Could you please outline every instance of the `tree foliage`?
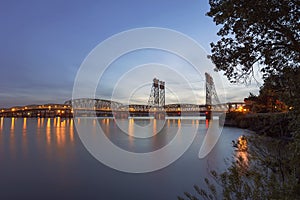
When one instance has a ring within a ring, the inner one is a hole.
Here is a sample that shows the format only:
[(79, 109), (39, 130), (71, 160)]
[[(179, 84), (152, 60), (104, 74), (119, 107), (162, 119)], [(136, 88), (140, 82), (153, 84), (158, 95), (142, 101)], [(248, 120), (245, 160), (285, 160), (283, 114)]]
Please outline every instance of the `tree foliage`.
[[(186, 198), (190, 200), (205, 199), (224, 199), (228, 200), (235, 199), (251, 200), (270, 199), (297, 199), (300, 195), (299, 172), (300, 174), (299, 165), (295, 160), (299, 160), (299, 151), (290, 151), (290, 148), (296, 148), (292, 146), (300, 143), (289, 143), (285, 141), (268, 137), (257, 136), (249, 138), (250, 148), (248, 152), (237, 152), (236, 156), (230, 167), (224, 172), (220, 174), (214, 171), (211, 171), (212, 178), (215, 182), (213, 183), (206, 178), (204, 180), (206, 187), (202, 186), (203, 187), (194, 186), (195, 195), (185, 192), (184, 194)], [(216, 189), (218, 185), (221, 186), (219, 191)], [(184, 200), (184, 197), (178, 197), (179, 200)]]
[(247, 81), (250, 76), (255, 73), (253, 67), (256, 64), (260, 64), (262, 72), (266, 75), (275, 71), (279, 71), (286, 67), (291, 68), (295, 68), (299, 67), (300, 59), (300, 0), (209, 0), (211, 8), (207, 15), (213, 18), (214, 22), (221, 27), (217, 34), (222, 38), (216, 43), (211, 43), (212, 51), (211, 59), (215, 65), (217, 71), (223, 71), (231, 82), (236, 82)]
[[(254, 66), (259, 64), (261, 72), (265, 75), (264, 84), (260, 91), (259, 96), (250, 95), (249, 100), (261, 100), (260, 104), (267, 103), (270, 98), (282, 101), (291, 108), (285, 126), (289, 133), (289, 137), (281, 134), (272, 134), (272, 137), (266, 136), (258, 136), (249, 138), (249, 146), (247, 156), (238, 155), (225, 172), (219, 174), (212, 170), (211, 174), (216, 184), (211, 183), (207, 178), (203, 179), (207, 188), (194, 186), (195, 194), (184, 193), (185, 197), (191, 200), (196, 200), (198, 195), (203, 199), (258, 199), (299, 199), (300, 195), (300, 72), (300, 0), (209, 0), (211, 8), (207, 15), (213, 18), (214, 22), (221, 27), (218, 33), (220, 40), (215, 43), (211, 43), (212, 51), (211, 59), (216, 66), (216, 71), (224, 71), (224, 73), (231, 82), (245, 82), (254, 75)], [(271, 132), (271, 128), (267, 127), (266, 132)], [(286, 120), (284, 117), (278, 121)], [(179, 200), (185, 199), (178, 196)], [(272, 105), (277, 102), (271, 102)]]
[(259, 95), (255, 96), (254, 94), (250, 94), (245, 100), (249, 102), (248, 108), (254, 113), (267, 112), (279, 112), (294, 111), (299, 114), (300, 112), (300, 81), (300, 68), (283, 68), (280, 72), (271, 74), (266, 78), (265, 78), (263, 86), (260, 88)]
[(297, 111), (300, 111), (300, 104), (299, 106), (300, 98), (300, 68), (285, 68), (280, 72), (275, 74), (271, 74), (270, 76), (265, 79), (263, 87), (260, 90), (260, 96), (266, 95), (268, 92), (272, 91), (274, 95), (278, 99), (279, 99)]

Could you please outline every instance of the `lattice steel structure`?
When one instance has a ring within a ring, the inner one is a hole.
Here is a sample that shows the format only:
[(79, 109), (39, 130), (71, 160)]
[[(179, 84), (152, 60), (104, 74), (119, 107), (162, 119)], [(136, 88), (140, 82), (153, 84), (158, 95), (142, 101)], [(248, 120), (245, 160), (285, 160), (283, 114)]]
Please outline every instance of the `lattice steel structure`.
[(148, 102), (148, 106), (151, 107), (164, 107), (165, 105), (165, 82), (161, 81), (158, 80), (160, 79), (155, 78), (153, 79), (153, 83), (152, 85), (150, 94)]
[(164, 107), (165, 105), (165, 82), (163, 81), (159, 81), (159, 106)]
[(73, 99), (65, 102), (65, 105), (67, 105), (71, 106), (75, 109), (95, 110), (111, 110), (113, 106), (113, 108), (115, 108), (121, 106), (122, 104), (120, 103), (108, 100), (99, 99), (85, 98), (82, 98), (78, 99)]
[(221, 104), (218, 97), (215, 87), (213, 79), (210, 75), (211, 74), (205, 73), (206, 81), (206, 106), (210, 106), (218, 104)]

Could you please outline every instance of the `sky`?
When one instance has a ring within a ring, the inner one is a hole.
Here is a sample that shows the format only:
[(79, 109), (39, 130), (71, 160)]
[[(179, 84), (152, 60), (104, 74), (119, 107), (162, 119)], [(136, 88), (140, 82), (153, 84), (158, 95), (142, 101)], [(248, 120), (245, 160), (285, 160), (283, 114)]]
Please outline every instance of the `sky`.
[[(92, 50), (107, 39), (116, 34), (132, 29), (147, 27), (158, 27), (175, 30), (184, 34), (196, 41), (203, 49), (203, 58), (210, 53), (210, 43), (218, 40), (217, 34), (218, 28), (211, 19), (205, 15), (209, 8), (208, 0), (175, 0), (171, 1), (161, 0), (131, 0), (91, 1), (29, 0), (25, 1), (3, 0), (0, 3), (0, 67), (1, 71), (0, 86), (0, 107), (9, 107), (17, 105), (56, 103), (61, 103), (72, 98), (73, 85), (80, 67)], [(150, 49), (144, 49), (131, 52), (118, 58), (108, 66), (104, 74), (99, 75), (99, 82), (94, 96), (98, 98), (119, 100), (124, 103), (128, 102), (135, 103), (147, 103), (151, 89), (151, 83), (154, 76), (166, 82), (166, 103), (173, 103), (177, 101), (184, 103), (205, 103), (204, 78), (204, 71), (209, 71), (215, 81), (216, 89), (221, 101), (242, 101), (250, 92), (257, 94), (259, 89), (257, 84), (247, 86), (230, 84), (222, 74), (213, 72), (213, 64), (204, 60), (205, 68), (196, 76), (193, 67), (181, 58), (169, 52)]]

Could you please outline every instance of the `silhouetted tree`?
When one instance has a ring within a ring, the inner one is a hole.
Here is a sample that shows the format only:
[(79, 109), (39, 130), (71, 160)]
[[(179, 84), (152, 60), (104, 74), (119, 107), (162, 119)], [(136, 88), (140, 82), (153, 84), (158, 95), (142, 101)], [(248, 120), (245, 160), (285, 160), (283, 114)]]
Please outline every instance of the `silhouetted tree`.
[[(204, 188), (194, 187), (196, 195), (184, 193), (185, 197), (191, 200), (196, 200), (198, 195), (203, 199), (252, 199), (299, 199), (300, 193), (300, 53), (300, 0), (210, 0), (210, 11), (206, 14), (213, 18), (214, 22), (221, 27), (218, 33), (220, 40), (216, 43), (211, 43), (212, 51), (211, 59), (216, 66), (216, 71), (224, 71), (224, 75), (232, 82), (244, 82), (249, 80), (254, 73), (254, 65), (259, 64), (264, 75), (265, 81), (258, 97), (262, 101), (267, 101), (267, 97), (271, 96), (279, 99), (291, 107), (287, 127), (293, 137), (287, 138), (278, 137), (274, 138), (262, 136), (251, 138), (249, 146), (248, 157), (238, 156), (227, 170), (220, 174), (212, 171), (212, 176), (218, 184), (213, 184), (207, 178), (203, 179), (208, 187)], [(220, 186), (221, 193), (217, 195), (215, 185)], [(185, 199), (178, 196), (179, 200)]]
[(299, 21), (300, 17), (300, 0), (209, 0), (211, 8), (207, 15), (213, 18), (214, 22), (221, 27), (217, 34), (222, 38), (216, 43), (211, 43), (212, 52), (211, 59), (216, 66), (216, 71), (223, 71), (231, 82), (247, 81), (252, 74), (254, 74), (253, 67), (256, 64), (261, 64), (261, 71), (266, 75), (275, 71), (280, 71), (284, 68), (295, 68), (299, 67), (300, 59), (300, 25)]
[(264, 94), (268, 91), (273, 91), (273, 92), (275, 96), (286, 104), (293, 108), (293, 110), (300, 111), (300, 103), (299, 105), (300, 99), (300, 68), (285, 68), (280, 71), (280, 72), (275, 74), (271, 74), (270, 76), (265, 79), (264, 84), (260, 91), (260, 94)]
[(292, 158), (299, 159), (299, 150), (295, 151), (290, 151), (288, 147), (292, 147), (288, 142), (281, 140), (258, 136), (248, 138), (250, 149), (246, 152), (237, 152), (236, 156), (231, 165), (225, 172), (219, 174), (215, 171), (211, 171), (212, 180), (210, 182), (208, 178), (204, 179), (205, 187), (194, 186), (194, 194), (192, 194), (185, 192), (183, 197), (178, 197), (178, 200), (185, 200), (185, 198), (191, 200), (202, 199), (207, 199), (211, 200), (216, 199), (224, 199), (228, 200), (235, 199), (251, 200), (256, 199), (298, 199), (300, 194), (299, 179), (299, 164), (293, 159), (289, 159)]

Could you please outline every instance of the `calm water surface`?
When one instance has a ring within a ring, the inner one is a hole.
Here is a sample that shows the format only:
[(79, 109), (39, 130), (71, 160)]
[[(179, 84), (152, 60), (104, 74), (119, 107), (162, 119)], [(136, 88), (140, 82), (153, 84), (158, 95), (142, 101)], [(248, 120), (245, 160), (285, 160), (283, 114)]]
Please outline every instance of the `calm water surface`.
[[(213, 149), (206, 158), (199, 160), (198, 154), (208, 126), (208, 121), (188, 119), (191, 126), (200, 126), (192, 146), (179, 159), (167, 167), (158, 171), (142, 174), (131, 174), (117, 171), (102, 164), (93, 157), (84, 147), (77, 133), (72, 119), (48, 118), (0, 118), (0, 199), (86, 199), (115, 200), (128, 199), (132, 200), (175, 199), (185, 191), (193, 192), (193, 184), (203, 185), (202, 178), (207, 177), (210, 169), (222, 171), (226, 166), (224, 159), (231, 158), (234, 153), (230, 143), (245, 132), (241, 129), (224, 127), (221, 136)], [(131, 119), (129, 123), (129, 131), (132, 135), (124, 134), (118, 127), (113, 119), (97, 119), (108, 138), (115, 144), (124, 149), (134, 152), (147, 152), (159, 149), (171, 141), (183, 120), (177, 119), (167, 119), (164, 128), (161, 133), (151, 138), (141, 139), (134, 138), (134, 130), (130, 127), (130, 123), (136, 123), (143, 127), (147, 122), (140, 119)]]

